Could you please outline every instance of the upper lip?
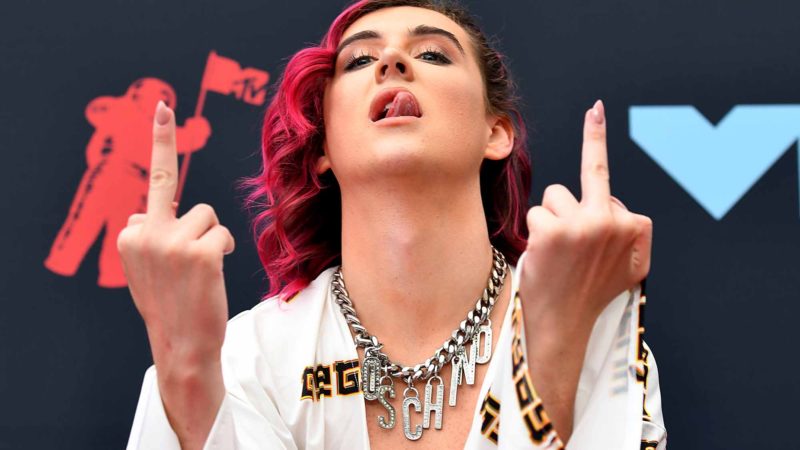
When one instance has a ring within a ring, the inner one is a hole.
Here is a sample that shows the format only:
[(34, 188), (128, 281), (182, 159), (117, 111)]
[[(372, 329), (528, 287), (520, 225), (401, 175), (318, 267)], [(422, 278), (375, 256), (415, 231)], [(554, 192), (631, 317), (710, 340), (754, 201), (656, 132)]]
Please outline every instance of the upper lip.
[[(370, 119), (374, 122), (378, 120), (386, 105), (392, 101), (398, 92), (407, 92), (414, 98), (419, 108), (419, 103), (413, 93), (408, 89), (401, 87), (389, 87), (378, 92), (374, 97), (371, 103), (369, 113)], [(420, 116), (423, 114), (420, 106)]]

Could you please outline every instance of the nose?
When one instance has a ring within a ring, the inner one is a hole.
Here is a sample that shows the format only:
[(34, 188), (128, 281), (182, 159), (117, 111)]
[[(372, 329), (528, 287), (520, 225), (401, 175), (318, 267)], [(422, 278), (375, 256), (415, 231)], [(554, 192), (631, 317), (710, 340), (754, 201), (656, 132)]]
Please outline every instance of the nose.
[(411, 66), (402, 53), (393, 49), (387, 48), (376, 66), (376, 81), (381, 82), (393, 77), (399, 77), (407, 81), (411, 81), (413, 77)]

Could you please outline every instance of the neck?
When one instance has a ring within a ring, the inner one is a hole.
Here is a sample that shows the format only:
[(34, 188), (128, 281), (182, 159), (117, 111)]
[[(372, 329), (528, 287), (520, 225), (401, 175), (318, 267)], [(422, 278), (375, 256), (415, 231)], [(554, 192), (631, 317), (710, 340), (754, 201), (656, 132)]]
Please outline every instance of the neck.
[(362, 324), (385, 344), (385, 351), (399, 363), (415, 364), (426, 358), (443, 342), (465, 317), (485, 288), (493, 263), (488, 231), (481, 199), (478, 179), (465, 186), (415, 186), (411, 188), (375, 185), (342, 191), (342, 270), (347, 288)]

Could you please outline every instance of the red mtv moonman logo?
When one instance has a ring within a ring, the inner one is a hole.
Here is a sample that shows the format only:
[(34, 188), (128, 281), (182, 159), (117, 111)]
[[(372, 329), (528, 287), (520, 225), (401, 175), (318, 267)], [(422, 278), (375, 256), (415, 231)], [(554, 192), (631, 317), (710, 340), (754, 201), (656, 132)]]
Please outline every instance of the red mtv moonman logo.
[[(87, 168), (76, 191), (66, 219), (59, 231), (44, 264), (51, 272), (70, 277), (76, 273), (88, 250), (95, 242), (104, 226), (105, 232), (99, 259), (98, 286), (115, 288), (127, 286), (116, 244), (117, 235), (126, 225), (130, 214), (146, 212), (151, 147), (153, 114), (159, 99), (175, 110), (177, 103), (175, 91), (168, 83), (156, 78), (142, 78), (135, 81), (122, 96), (100, 96), (91, 101), (85, 111), (87, 120), (95, 129), (86, 147)], [(210, 124), (201, 114), (208, 91), (233, 96), (252, 105), (263, 105), (269, 73), (253, 68), (242, 68), (236, 61), (218, 55), (212, 50), (208, 57), (202, 80), (200, 93), (194, 116), (187, 119), (182, 127), (176, 127), (176, 141), (178, 153), (183, 155), (176, 201), (180, 200), (192, 153), (204, 147), (211, 133)]]

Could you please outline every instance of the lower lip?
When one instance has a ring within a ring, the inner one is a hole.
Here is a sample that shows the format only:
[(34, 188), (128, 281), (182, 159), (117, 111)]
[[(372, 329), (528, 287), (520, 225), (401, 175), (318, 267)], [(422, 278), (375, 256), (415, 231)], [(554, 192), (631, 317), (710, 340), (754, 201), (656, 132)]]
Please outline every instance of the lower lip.
[(374, 125), (379, 126), (388, 126), (408, 124), (418, 120), (421, 118), (414, 116), (399, 116), (397, 117), (392, 117), (386, 118), (373, 122)]

